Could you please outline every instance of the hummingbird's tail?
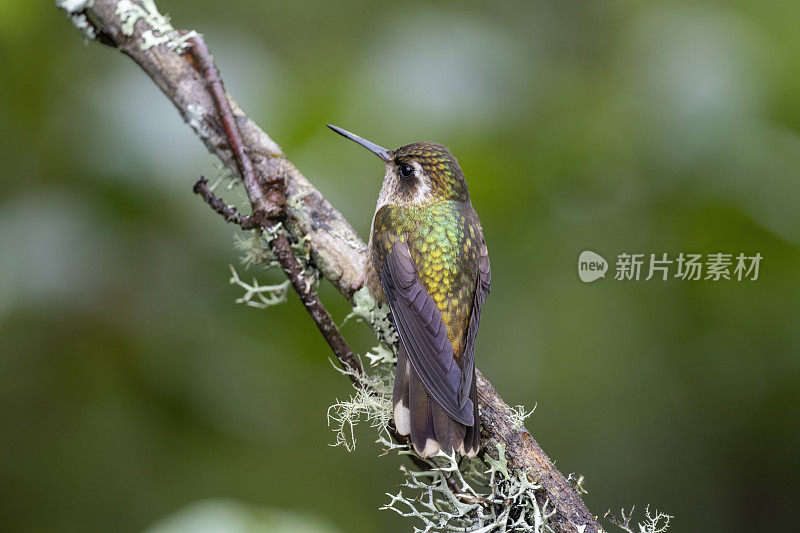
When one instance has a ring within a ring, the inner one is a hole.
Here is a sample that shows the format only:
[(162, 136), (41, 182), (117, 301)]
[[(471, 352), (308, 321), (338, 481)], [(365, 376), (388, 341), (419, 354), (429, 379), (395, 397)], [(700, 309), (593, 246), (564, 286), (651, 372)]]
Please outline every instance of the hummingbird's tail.
[(410, 435), (413, 447), (421, 457), (430, 457), (436, 455), (440, 450), (448, 454), (454, 450), (471, 457), (477, 454), (479, 447), (479, 425), (476, 388), (474, 374), (470, 395), (474, 408), (474, 426), (466, 426), (452, 419), (436, 401), (429, 396), (421, 380), (409, 363), (407, 354), (401, 344), (398, 353), (398, 360), (393, 393), (394, 417), (396, 429), (400, 435)]

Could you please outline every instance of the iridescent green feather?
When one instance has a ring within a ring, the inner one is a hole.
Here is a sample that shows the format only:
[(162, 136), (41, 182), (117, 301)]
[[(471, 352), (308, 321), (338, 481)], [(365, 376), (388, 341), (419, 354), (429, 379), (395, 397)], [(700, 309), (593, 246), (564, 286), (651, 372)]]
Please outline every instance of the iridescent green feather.
[(443, 320), (448, 329), (448, 337), (453, 344), (456, 356), (460, 356), (464, 348), (465, 334), (472, 305), (477, 271), (477, 255), (479, 231), (471, 217), (464, 217), (464, 211), (471, 208), (468, 203), (446, 200), (420, 206), (384, 206), (376, 214), (373, 228), (375, 243), (382, 243), (373, 250), (378, 256), (374, 258), (377, 265), (382, 265), (385, 255), (397, 239), (407, 243), (421, 280), (442, 314)]

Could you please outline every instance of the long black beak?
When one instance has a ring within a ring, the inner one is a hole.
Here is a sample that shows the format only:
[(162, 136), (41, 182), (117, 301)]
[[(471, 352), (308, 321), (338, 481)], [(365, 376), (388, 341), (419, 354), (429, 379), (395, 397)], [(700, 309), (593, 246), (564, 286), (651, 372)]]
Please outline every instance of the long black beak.
[(359, 144), (378, 156), (382, 160), (385, 162), (389, 162), (389, 151), (384, 148), (361, 137), (334, 125), (326, 124), (329, 128), (343, 136)]

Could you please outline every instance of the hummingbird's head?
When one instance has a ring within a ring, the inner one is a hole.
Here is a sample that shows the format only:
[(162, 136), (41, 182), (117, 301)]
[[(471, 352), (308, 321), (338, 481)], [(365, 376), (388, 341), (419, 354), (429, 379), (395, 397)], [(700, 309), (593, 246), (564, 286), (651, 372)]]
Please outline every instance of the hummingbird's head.
[(469, 195), (464, 176), (456, 159), (444, 145), (428, 142), (418, 142), (406, 145), (394, 150), (388, 150), (336, 126), (328, 125), (331, 129), (363, 146), (375, 154), (385, 163), (386, 171), (378, 202), (379, 206), (388, 204), (401, 205), (424, 205), (444, 200), (468, 201)]

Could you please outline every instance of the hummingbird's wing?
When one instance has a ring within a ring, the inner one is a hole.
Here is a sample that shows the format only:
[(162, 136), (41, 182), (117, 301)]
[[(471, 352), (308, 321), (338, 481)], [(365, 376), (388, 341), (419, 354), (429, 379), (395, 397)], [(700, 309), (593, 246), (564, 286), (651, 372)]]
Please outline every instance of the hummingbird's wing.
[[(459, 391), (465, 396), (470, 393), (472, 376), (474, 369), (474, 351), (481, 315), (481, 310), (491, 287), (491, 271), (487, 248), (481, 235), (478, 257), (476, 284), (466, 337), (466, 341), (463, 354), (463, 362), (462, 383)], [(465, 397), (460, 396), (460, 403), (464, 403)]]
[(477, 278), (476, 285), (466, 338), (466, 342), (463, 355), (462, 381), (460, 391), (468, 391), (469, 397), (473, 404), (475, 424), (467, 428), (464, 438), (464, 447), (468, 452), (473, 449), (476, 453), (480, 444), (480, 429), (478, 424), (477, 389), (475, 381), (474, 356), (475, 345), (481, 314), (482, 307), (491, 288), (491, 271), (487, 248), (483, 239), (481, 237), (477, 268)]
[[(401, 342), (413, 369), (420, 378), (427, 392), (445, 411), (452, 419), (466, 426), (474, 426), (474, 405), (470, 395), (470, 389), (462, 390), (465, 384), (472, 386), (473, 363), (470, 361), (470, 370), (466, 377), (454, 353), (453, 345), (447, 336), (447, 328), (442, 319), (441, 313), (420, 279), (409, 249), (405, 242), (399, 241), (393, 244), (390, 252), (386, 254), (385, 261), (380, 273), (380, 281), (385, 293), (396, 324)], [(475, 356), (470, 351), (470, 359)]]

